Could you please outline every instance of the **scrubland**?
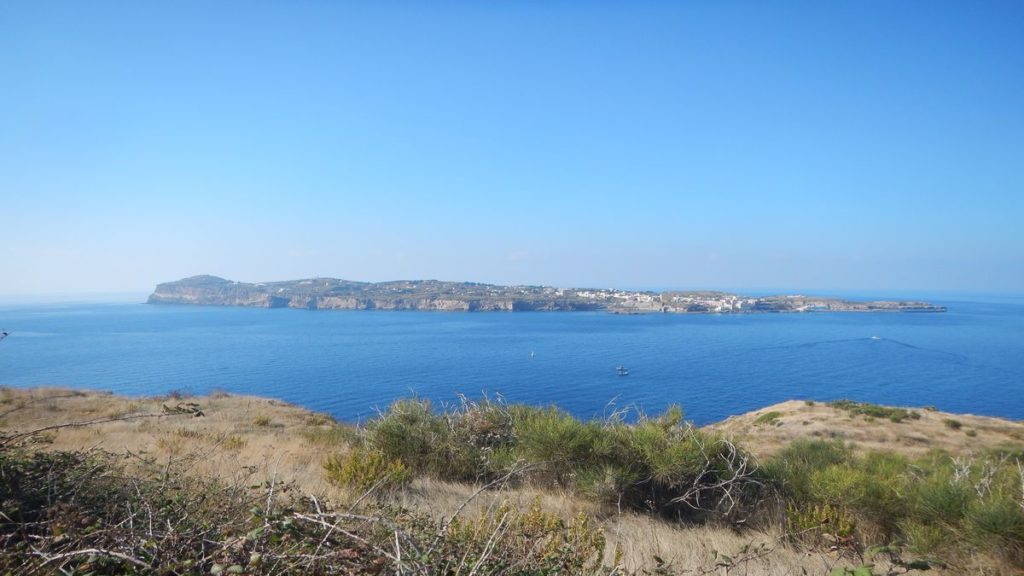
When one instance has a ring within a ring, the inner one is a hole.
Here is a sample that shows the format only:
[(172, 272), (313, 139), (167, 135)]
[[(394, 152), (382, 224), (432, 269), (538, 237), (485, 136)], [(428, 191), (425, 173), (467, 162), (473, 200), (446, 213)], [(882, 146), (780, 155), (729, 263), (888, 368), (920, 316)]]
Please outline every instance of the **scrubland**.
[(855, 403), (787, 402), (703, 428), (691, 426), (678, 406), (655, 416), (624, 412), (596, 421), (581, 421), (555, 408), (468, 401), (443, 408), (418, 399), (400, 400), (360, 428), (276, 400), (224, 394), (196, 397), (126, 398), (104, 393), (54, 389), (0, 390), (0, 570), (12, 573), (318, 574), (898, 574), (926, 570), (940, 574), (1014, 574), (1024, 569), (1024, 425), (1007, 420)]

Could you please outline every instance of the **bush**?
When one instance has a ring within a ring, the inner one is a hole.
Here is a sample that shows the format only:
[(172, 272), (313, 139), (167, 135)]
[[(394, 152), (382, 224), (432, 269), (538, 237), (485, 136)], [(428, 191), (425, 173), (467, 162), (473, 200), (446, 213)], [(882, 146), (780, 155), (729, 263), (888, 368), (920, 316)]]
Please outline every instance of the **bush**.
[(582, 468), (586, 468), (597, 458), (600, 429), (596, 423), (584, 423), (569, 415), (554, 408), (525, 411), (514, 420), (516, 454), (532, 464), (539, 465), (550, 472), (549, 477), (559, 484), (565, 484), (573, 473)]
[(917, 412), (908, 410), (901, 408), (896, 408), (866, 403), (857, 402), (849, 400), (830, 401), (828, 405), (834, 408), (846, 411), (852, 415), (862, 415), (868, 418), (875, 418), (888, 419), (895, 423), (899, 423), (906, 419), (920, 419), (921, 415)]
[(956, 538), (947, 530), (937, 525), (913, 520), (905, 520), (900, 523), (900, 528), (910, 548), (914, 551), (921, 554), (935, 554), (944, 550), (948, 552), (950, 542), (955, 542)]
[[(940, 553), (947, 557), (984, 551), (1016, 566), (1024, 565), (1024, 511), (1021, 507), (1021, 479), (1015, 454), (996, 452), (976, 459), (954, 458), (940, 451), (934, 451), (912, 461), (894, 454), (879, 452), (856, 456), (837, 443), (797, 441), (768, 461), (762, 472), (787, 504), (786, 529), (794, 534), (806, 534), (805, 542), (824, 544), (842, 539), (842, 533), (835, 526), (848, 527), (862, 546), (904, 540), (919, 553)], [(830, 527), (819, 530), (813, 528), (821, 523)]]
[(682, 409), (675, 405), (656, 417), (640, 416), (636, 424), (628, 425), (618, 418), (585, 422), (553, 407), (507, 406), (499, 403), (463, 401), (459, 407), (436, 413), (427, 401), (407, 400), (398, 402), (366, 426), (362, 440), (366, 447), (404, 464), (409, 470), (449, 481), (488, 481), (502, 478), (514, 470), (523, 472), (515, 477), (536, 486), (584, 493), (616, 506), (675, 514), (703, 514), (716, 509), (728, 492), (728, 509), (756, 489), (751, 481), (753, 466), (746, 454), (721, 438), (701, 432), (684, 422)]
[(968, 511), (966, 519), (969, 533), (978, 545), (997, 552), (1018, 565), (1024, 562), (1024, 513), (1019, 502), (1003, 496), (975, 502)]
[(850, 457), (850, 451), (840, 441), (806, 440), (796, 440), (762, 465), (761, 473), (765, 480), (777, 490), (798, 502), (806, 501), (812, 499), (811, 476), (816, 471), (823, 470), (829, 466), (845, 463)]
[(400, 461), (391, 460), (381, 452), (357, 447), (340, 456), (330, 456), (324, 464), (327, 480), (337, 485), (350, 487), (363, 493), (373, 490), (377, 493), (386, 493), (408, 485), (412, 478), (411, 471)]
[(484, 449), (489, 453), (503, 444), (494, 437), (499, 433), (490, 427), (490, 407), (484, 408), (467, 403), (463, 409), (445, 413), (435, 413), (429, 400), (412, 399), (397, 401), (383, 414), (369, 423), (365, 431), (365, 439), (368, 445), (390, 458), (401, 462), (413, 471), (443, 479), (459, 481), (485, 480), (496, 472), (485, 465), (488, 459)]
[(961, 429), (962, 425), (961, 421), (954, 419), (948, 418), (943, 420), (944, 425), (950, 429), (957, 430)]
[(915, 519), (937, 526), (943, 525), (952, 527), (958, 525), (964, 517), (971, 498), (970, 488), (962, 483), (953, 483), (947, 477), (938, 476), (915, 484), (910, 495), (911, 503), (911, 510)]
[(760, 415), (754, 420), (754, 424), (757, 425), (780, 424), (777, 420), (784, 414), (778, 411), (770, 411)]
[[(526, 511), (519, 510), (504, 502), (492, 512), (482, 512), (476, 519), (455, 519), (449, 527), (446, 550), (441, 550), (440, 557), (450, 557), (458, 563), (473, 566), (491, 559), (491, 566), (499, 568), (498, 573), (533, 574), (592, 574), (600, 572), (606, 542), (604, 534), (587, 515), (581, 514), (568, 521), (542, 510), (536, 498)], [(495, 557), (495, 548), (503, 551), (502, 557)], [(508, 569), (517, 564), (514, 570)]]

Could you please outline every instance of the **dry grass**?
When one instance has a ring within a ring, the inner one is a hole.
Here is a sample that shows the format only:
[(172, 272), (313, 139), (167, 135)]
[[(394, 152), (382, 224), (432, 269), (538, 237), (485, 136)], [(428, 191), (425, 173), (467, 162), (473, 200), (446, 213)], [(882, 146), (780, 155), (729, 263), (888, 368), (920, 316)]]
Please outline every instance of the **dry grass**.
[[(1024, 424), (997, 418), (969, 415), (958, 415), (920, 408), (910, 409), (921, 415), (919, 419), (906, 419), (898, 423), (882, 418), (874, 419), (835, 408), (823, 403), (809, 403), (793, 400), (767, 407), (714, 424), (707, 428), (723, 433), (741, 443), (760, 457), (768, 456), (777, 452), (794, 440), (807, 438), (838, 439), (851, 444), (857, 451), (887, 450), (913, 457), (937, 448), (955, 455), (975, 453), (994, 448), (1024, 448)], [(961, 429), (953, 429), (944, 422), (953, 418), (962, 423)], [(769, 413), (777, 413), (768, 425), (756, 421)]]
[(299, 432), (326, 434), (337, 425), (304, 409), (271, 399), (220, 394), (195, 398), (128, 398), (100, 392), (42, 388), (25, 390), (4, 388), (0, 393), (0, 427), (6, 430), (26, 431), (59, 424), (104, 418), (161, 413), (164, 406), (173, 407), (182, 402), (196, 402), (205, 416), (173, 415), (108, 422), (77, 428), (65, 428), (46, 434), (47, 450), (72, 450), (97, 448), (117, 453), (131, 453), (160, 462), (187, 459), (192, 472), (232, 480), (255, 470), (259, 476), (269, 479), (286, 477), (305, 492), (335, 497), (341, 495), (323, 479), (322, 468), (324, 448)]
[[(130, 453), (159, 462), (186, 462), (194, 474), (218, 476), (230, 482), (251, 476), (294, 483), (296, 489), (338, 503), (352, 502), (357, 496), (326, 482), (322, 465), (328, 454), (346, 450), (345, 436), (353, 432), (326, 416), (275, 400), (219, 393), (197, 398), (127, 398), (101, 392), (86, 392), (61, 389), (0, 389), (0, 429), (26, 431), (59, 424), (104, 418), (158, 413), (181, 402), (196, 402), (204, 416), (173, 415), (102, 423), (79, 428), (64, 428), (46, 434), (40, 447), (49, 450), (73, 450), (99, 448), (117, 453)], [(754, 549), (762, 543), (772, 550), (769, 554), (755, 555), (733, 573), (788, 575), (825, 573), (839, 559), (824, 553), (809, 554), (781, 545), (779, 534), (707, 526), (684, 527), (647, 516), (604, 509), (591, 501), (564, 494), (521, 488), (483, 492), (462, 511), (473, 516), (506, 500), (523, 509), (537, 499), (545, 511), (568, 518), (582, 512), (600, 520), (608, 539), (608, 562), (621, 550), (623, 567), (629, 570), (652, 569), (658, 556), (677, 572), (714, 570), (716, 551), (739, 559), (744, 546)], [(840, 436), (863, 449), (884, 448), (915, 455), (935, 446), (957, 453), (985, 447), (1022, 444), (1024, 425), (991, 418), (957, 416), (966, 429), (977, 430), (975, 438), (942, 424), (949, 414), (921, 411), (922, 419), (898, 424), (880, 420), (869, 422), (821, 404), (811, 406), (793, 400), (714, 425), (716, 429), (743, 440), (762, 456), (773, 452), (795, 438)], [(476, 492), (477, 487), (420, 478), (395, 496), (396, 503), (447, 519)], [(760, 415), (779, 411), (769, 425), (754, 423)]]

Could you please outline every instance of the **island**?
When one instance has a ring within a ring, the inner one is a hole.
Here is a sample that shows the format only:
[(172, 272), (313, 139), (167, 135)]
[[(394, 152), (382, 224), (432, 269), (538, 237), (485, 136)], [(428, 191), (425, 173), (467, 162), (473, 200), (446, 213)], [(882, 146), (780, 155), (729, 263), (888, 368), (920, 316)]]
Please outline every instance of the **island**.
[(157, 285), (147, 302), (151, 304), (177, 304), (323, 310), (415, 310), (479, 312), (490, 311), (603, 311), (620, 314), (670, 313), (726, 314), (820, 312), (944, 312), (947, 308), (925, 302), (900, 300), (858, 301), (829, 297), (798, 295), (748, 296), (718, 291), (636, 291), (612, 289), (557, 288), (546, 286), (506, 286), (478, 283), (428, 280), (364, 282), (325, 278), (253, 283), (237, 282), (210, 275), (200, 275)]

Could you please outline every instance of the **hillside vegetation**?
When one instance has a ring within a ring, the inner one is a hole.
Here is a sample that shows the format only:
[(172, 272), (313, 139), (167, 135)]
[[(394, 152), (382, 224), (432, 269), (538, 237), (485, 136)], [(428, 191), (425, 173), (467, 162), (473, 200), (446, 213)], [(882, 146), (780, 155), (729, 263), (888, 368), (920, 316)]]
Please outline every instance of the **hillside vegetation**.
[(441, 408), (415, 398), (400, 401), (361, 428), (338, 423), (329, 417), (272, 400), (228, 395), (131, 399), (96, 392), (0, 389), (0, 569), (13, 573), (480, 574), (895, 574), (927, 570), (942, 574), (1007, 574), (1024, 569), (1024, 425), (1003, 420), (855, 403), (788, 402), (701, 429), (689, 424), (678, 406), (656, 415), (618, 413), (602, 420), (581, 421), (555, 408), (468, 401)]

